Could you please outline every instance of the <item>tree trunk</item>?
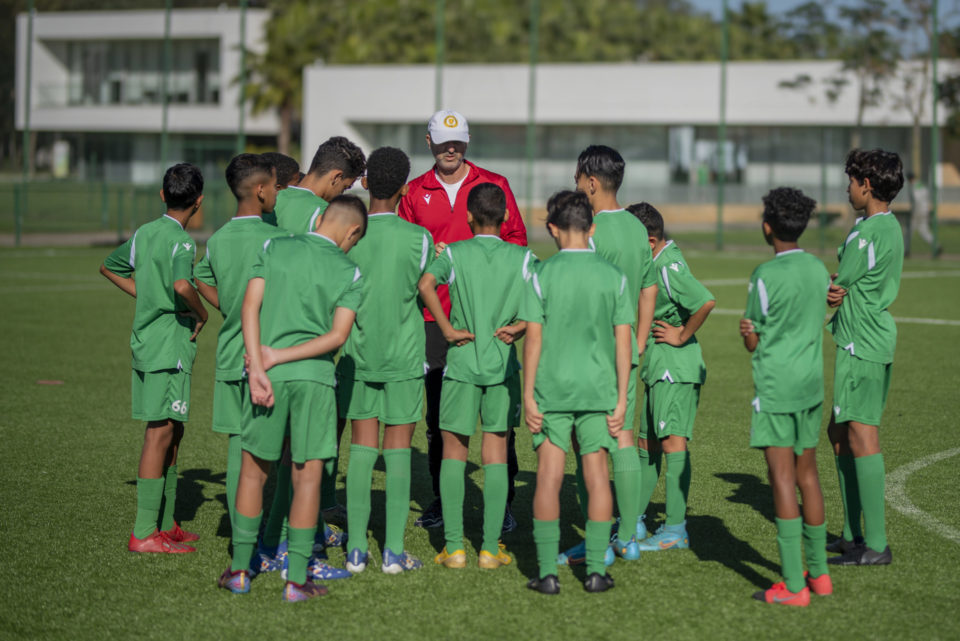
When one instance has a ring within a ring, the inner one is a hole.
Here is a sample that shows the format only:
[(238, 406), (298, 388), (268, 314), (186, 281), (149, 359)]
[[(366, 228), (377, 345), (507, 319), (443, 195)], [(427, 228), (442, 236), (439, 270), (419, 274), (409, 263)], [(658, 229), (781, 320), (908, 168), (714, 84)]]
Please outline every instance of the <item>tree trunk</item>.
[(279, 153), (289, 156), (292, 124), (293, 106), (286, 104), (280, 107), (280, 130), (277, 137), (277, 145)]

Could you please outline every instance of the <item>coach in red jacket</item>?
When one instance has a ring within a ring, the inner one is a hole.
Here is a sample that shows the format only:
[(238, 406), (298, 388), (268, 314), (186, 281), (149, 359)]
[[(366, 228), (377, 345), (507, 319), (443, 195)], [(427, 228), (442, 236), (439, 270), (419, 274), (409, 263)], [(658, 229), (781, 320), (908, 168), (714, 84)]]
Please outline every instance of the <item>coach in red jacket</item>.
[[(467, 195), (475, 185), (493, 182), (505, 191), (509, 215), (501, 229), (501, 239), (523, 246), (527, 245), (526, 230), (513, 194), (505, 177), (483, 169), (466, 160), (465, 156), (470, 138), (467, 120), (454, 110), (440, 110), (433, 115), (428, 124), (426, 141), (436, 161), (434, 167), (410, 182), (408, 191), (399, 204), (399, 216), (431, 231), (438, 255), (447, 244), (471, 238), (473, 234), (467, 222)], [(447, 343), (429, 311), (425, 310), (426, 353), (428, 370), (425, 379), (427, 398), (427, 428), (429, 468), (433, 483), (435, 499), (417, 520), (416, 525), (423, 527), (440, 527), (443, 522), (439, 491), (439, 474), (442, 457), (442, 441), (439, 430), (439, 412), (443, 370), (446, 363)], [(518, 471), (514, 435), (511, 429), (508, 445), (508, 470), (510, 484), (503, 530), (507, 533), (517, 526), (509, 508), (514, 496), (514, 479)], [(451, 311), (448, 288), (442, 285), (437, 291), (446, 314)]]

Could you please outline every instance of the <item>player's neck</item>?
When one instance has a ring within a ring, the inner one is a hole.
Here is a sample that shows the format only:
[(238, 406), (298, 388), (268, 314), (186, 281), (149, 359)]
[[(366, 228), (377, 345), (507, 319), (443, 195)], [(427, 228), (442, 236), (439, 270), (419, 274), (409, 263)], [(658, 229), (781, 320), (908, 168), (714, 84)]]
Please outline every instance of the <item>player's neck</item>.
[(652, 254), (654, 257), (658, 256), (661, 251), (662, 251), (668, 242), (664, 239), (657, 240), (652, 249)]
[(322, 187), (322, 177), (314, 174), (306, 174), (296, 186), (303, 189), (306, 189), (314, 193), (316, 196), (321, 197)]
[(492, 236), (500, 236), (500, 226), (489, 226), (471, 225), (472, 231), (475, 236), (485, 235)]
[(583, 231), (569, 229), (571, 230), (558, 230), (557, 235), (555, 239), (558, 246), (561, 250), (578, 250), (589, 249), (589, 234)]
[(179, 210), (168, 209), (166, 212), (166, 216), (175, 219), (184, 229), (195, 211), (192, 207), (191, 209)]
[(799, 249), (799, 244), (795, 241), (783, 241), (774, 237), (772, 237), (772, 244), (776, 255), (781, 253), (794, 250)]
[(395, 213), (399, 198), (400, 197), (385, 199), (379, 199), (371, 197), (368, 210), (370, 214), (379, 213)]
[(617, 200), (616, 193), (606, 192), (598, 192), (590, 198), (594, 214), (604, 211), (616, 211), (622, 209)]
[(250, 200), (240, 201), (237, 206), (237, 210), (234, 216), (235, 218), (248, 217), (259, 217), (263, 212), (263, 204), (257, 199), (252, 199)]
[(867, 218), (879, 213), (884, 213), (890, 211), (890, 203), (873, 199), (869, 199), (863, 211), (864, 213), (864, 217)]
[(444, 173), (437, 164), (435, 167), (435, 173), (441, 181), (447, 184), (454, 184), (463, 180), (468, 175), (470, 168), (464, 159), (457, 169), (449, 173)]

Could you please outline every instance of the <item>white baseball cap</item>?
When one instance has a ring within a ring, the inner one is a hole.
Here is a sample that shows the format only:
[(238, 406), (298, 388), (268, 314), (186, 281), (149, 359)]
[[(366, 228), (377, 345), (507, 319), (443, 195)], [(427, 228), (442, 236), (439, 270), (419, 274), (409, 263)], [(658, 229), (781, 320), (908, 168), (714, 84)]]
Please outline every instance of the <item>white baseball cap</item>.
[(434, 113), (428, 123), (428, 133), (433, 143), (440, 144), (451, 141), (469, 142), (469, 130), (466, 118), (456, 111), (450, 110), (442, 110)]

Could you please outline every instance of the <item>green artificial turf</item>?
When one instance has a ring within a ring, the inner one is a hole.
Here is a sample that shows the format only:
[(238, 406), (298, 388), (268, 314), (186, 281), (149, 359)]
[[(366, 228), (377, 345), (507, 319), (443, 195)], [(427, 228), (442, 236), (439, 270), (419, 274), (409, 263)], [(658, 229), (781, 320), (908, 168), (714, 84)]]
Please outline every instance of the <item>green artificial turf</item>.
[[(0, 332), (4, 366), (0, 372), (0, 639), (239, 639), (260, 638), (405, 639), (888, 639), (899, 638), (954, 639), (960, 637), (960, 543), (926, 528), (923, 518), (905, 516), (888, 503), (886, 520), (895, 562), (889, 567), (834, 569), (834, 596), (814, 597), (809, 609), (779, 608), (751, 600), (751, 594), (780, 578), (771, 500), (761, 453), (748, 448), (751, 384), (750, 363), (736, 330), (750, 270), (773, 254), (755, 242), (755, 248), (718, 253), (701, 248), (688, 252), (690, 266), (717, 296), (717, 309), (699, 333), (708, 370), (691, 448), (693, 473), (688, 522), (691, 550), (644, 554), (638, 562), (617, 561), (611, 569), (617, 588), (600, 596), (584, 593), (581, 569), (560, 568), (561, 595), (549, 598), (523, 588), (537, 568), (530, 524), (535, 462), (526, 428), (518, 430), (519, 477), (514, 512), (521, 526), (503, 539), (516, 563), (491, 572), (476, 568), (482, 513), (479, 438), (471, 446), (465, 509), (468, 567), (456, 572), (432, 564), (443, 543), (442, 531), (413, 528), (412, 522), (432, 499), (422, 423), (414, 438), (412, 503), (406, 547), (426, 562), (423, 571), (395, 577), (381, 574), (377, 562), (355, 578), (329, 583), (330, 596), (303, 604), (283, 604), (279, 575), (256, 578), (249, 595), (235, 596), (214, 586), (228, 560), (229, 530), (224, 503), (225, 437), (210, 430), (217, 318), (201, 335), (193, 379), (190, 419), (181, 452), (178, 518), (186, 529), (199, 533), (198, 552), (190, 555), (136, 555), (125, 551), (135, 512), (135, 477), (144, 426), (130, 418), (128, 341), (134, 302), (96, 273), (108, 249), (0, 250)], [(958, 376), (960, 326), (901, 323), (893, 381), (881, 436), (888, 473), (930, 454), (960, 447)], [(960, 320), (960, 268), (955, 262), (910, 259), (904, 272), (935, 272), (919, 278), (905, 277), (893, 313), (896, 317)], [(919, 470), (906, 480), (906, 495), (914, 505), (956, 532), (960, 527), (958, 458), (947, 458)], [(831, 537), (840, 531), (841, 510), (832, 455), (824, 433), (818, 453)], [(374, 473), (371, 551), (376, 560), (383, 540), (383, 461)], [(576, 543), (583, 530), (571, 483), (563, 492), (562, 547)], [(825, 335), (827, 399), (831, 398), (833, 342)], [(663, 485), (654, 493), (649, 518), (663, 516)], [(343, 501), (348, 448), (343, 446), (338, 493)], [(332, 551), (331, 562), (342, 567), (344, 552)], [(535, 250), (545, 258), (553, 248), (539, 243)]]

